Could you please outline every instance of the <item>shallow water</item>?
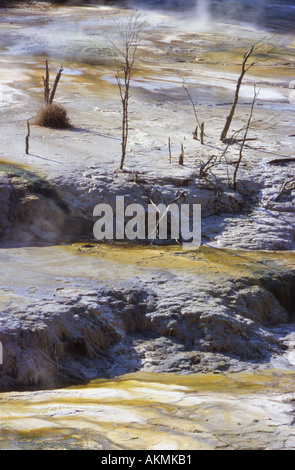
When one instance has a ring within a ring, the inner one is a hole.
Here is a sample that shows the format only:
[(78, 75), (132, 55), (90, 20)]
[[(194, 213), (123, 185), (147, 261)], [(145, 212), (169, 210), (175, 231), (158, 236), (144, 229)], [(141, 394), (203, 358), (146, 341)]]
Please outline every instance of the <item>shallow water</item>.
[(196, 250), (179, 250), (174, 246), (164, 248), (153, 246), (149, 247), (129, 246), (118, 243), (111, 245), (97, 244), (89, 245), (82, 243), (72, 245), (13, 247), (0, 247), (1, 262), (2, 266), (1, 283), (2, 294), (0, 302), (3, 306), (7, 305), (8, 299), (11, 295), (11, 304), (15, 298), (19, 300), (18, 295), (40, 299), (44, 296), (52, 296), (57, 288), (60, 291), (67, 288), (77, 290), (97, 288), (100, 283), (118, 283), (135, 278), (151, 277), (153, 273), (160, 278), (161, 272), (191, 274), (195, 279), (199, 279), (203, 282), (212, 281), (212, 275), (217, 279), (232, 279), (244, 276), (256, 278), (264, 274), (275, 274), (294, 268), (295, 262), (295, 252), (255, 252), (220, 249), (203, 246)]
[(85, 385), (77, 385), (60, 389), (26, 392), (13, 392), (1, 395), (1, 422), (0, 449), (47, 449), (156, 450), (241, 449), (282, 448), (284, 440), (290, 446), (294, 446), (294, 437), (290, 413), (294, 406), (286, 400), (295, 387), (294, 372), (271, 371), (259, 374), (205, 375), (180, 376), (136, 373), (106, 381), (97, 380)]

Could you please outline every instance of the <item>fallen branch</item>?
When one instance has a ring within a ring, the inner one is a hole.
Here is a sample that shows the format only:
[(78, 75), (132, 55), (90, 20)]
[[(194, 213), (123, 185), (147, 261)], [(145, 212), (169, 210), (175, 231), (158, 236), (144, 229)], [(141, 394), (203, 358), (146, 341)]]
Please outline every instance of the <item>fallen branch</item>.
[(268, 162), (269, 164), (273, 164), (275, 165), (280, 164), (278, 165), (283, 164), (291, 162), (295, 162), (295, 158), (293, 157), (289, 157), (291, 158), (287, 158), (275, 159)]
[(287, 191), (291, 191), (295, 189), (295, 177), (291, 178), (291, 179), (284, 182), (279, 193), (278, 194), (275, 198), (274, 201), (277, 202), (282, 194), (286, 193)]
[(202, 161), (200, 167), (199, 176), (200, 178), (205, 177), (205, 176), (211, 168), (217, 165), (218, 164), (217, 162), (218, 156), (217, 156), (214, 154), (210, 156), (206, 162)]

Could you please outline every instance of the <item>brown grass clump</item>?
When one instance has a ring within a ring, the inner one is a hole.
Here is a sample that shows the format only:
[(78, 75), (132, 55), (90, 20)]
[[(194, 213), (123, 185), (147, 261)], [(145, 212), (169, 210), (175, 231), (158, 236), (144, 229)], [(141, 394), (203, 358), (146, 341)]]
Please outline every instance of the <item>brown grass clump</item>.
[(39, 112), (33, 122), (34, 125), (38, 125), (44, 127), (52, 128), (57, 129), (66, 129), (72, 127), (69, 118), (68, 118), (66, 109), (60, 105), (53, 103), (52, 104), (48, 104), (43, 107)]

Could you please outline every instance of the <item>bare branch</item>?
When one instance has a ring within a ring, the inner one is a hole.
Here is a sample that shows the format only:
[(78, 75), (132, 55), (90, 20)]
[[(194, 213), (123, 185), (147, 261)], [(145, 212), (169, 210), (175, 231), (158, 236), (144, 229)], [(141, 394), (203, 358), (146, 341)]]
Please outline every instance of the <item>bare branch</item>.
[(63, 71), (63, 67), (61, 66), (56, 76), (55, 80), (50, 96), (49, 100), (49, 104), (52, 104), (56, 91), (61, 75)]
[(185, 90), (192, 105), (196, 119), (197, 123), (197, 125), (194, 132), (193, 133), (193, 138), (196, 140), (198, 140), (198, 129), (200, 129), (200, 141), (203, 146), (204, 142), (204, 138), (205, 134), (204, 129), (204, 122), (200, 123), (197, 112), (195, 103), (194, 102), (188, 90), (184, 84), (183, 86), (184, 90)]
[(251, 106), (249, 117), (246, 126), (246, 128), (243, 139), (240, 149), (239, 153), (239, 157), (235, 167), (233, 178), (233, 185), (235, 191), (236, 189), (237, 184), (236, 182), (238, 170), (243, 157), (243, 151), (244, 147), (250, 127), (251, 122), (253, 115), (254, 107), (257, 99), (258, 93), (256, 90), (256, 86), (254, 86), (254, 95), (253, 100)]
[(183, 87), (186, 92), (191, 103), (193, 107), (194, 112), (199, 129), (200, 127), (201, 129), (201, 125), (199, 120), (198, 117), (195, 103), (194, 103), (190, 94), (188, 90), (184, 84)]
[(49, 101), (50, 88), (49, 83), (49, 75), (48, 60), (46, 60), (45, 71), (45, 79), (43, 76), (44, 90), (44, 99), (45, 105), (48, 105)]

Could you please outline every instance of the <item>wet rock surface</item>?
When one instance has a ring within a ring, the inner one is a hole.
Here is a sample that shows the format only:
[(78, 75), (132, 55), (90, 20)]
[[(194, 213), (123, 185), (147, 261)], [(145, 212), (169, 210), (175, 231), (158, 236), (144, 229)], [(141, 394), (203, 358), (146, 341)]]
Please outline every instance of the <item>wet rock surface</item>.
[(221, 450), (294, 450), (294, 394), (289, 392), (295, 374), (279, 374), (273, 370), (262, 373), (213, 374), (182, 376), (171, 374), (129, 374), (114, 380), (98, 380), (82, 386), (77, 385), (63, 389), (5, 393), (1, 394), (2, 426), (0, 440), (0, 449), (48, 449), (69, 450), (73, 449), (114, 450)]

